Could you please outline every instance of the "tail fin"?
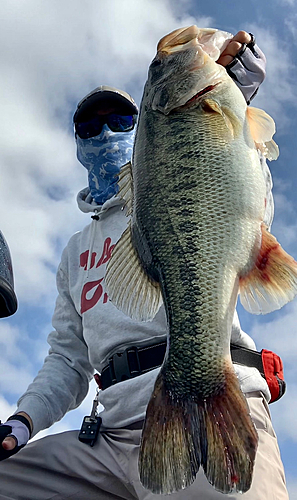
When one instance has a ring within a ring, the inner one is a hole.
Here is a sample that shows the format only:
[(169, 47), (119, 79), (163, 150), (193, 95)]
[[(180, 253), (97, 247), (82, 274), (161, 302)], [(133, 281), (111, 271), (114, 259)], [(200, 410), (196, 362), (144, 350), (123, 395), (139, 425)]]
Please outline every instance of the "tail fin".
[(173, 393), (167, 390), (161, 372), (157, 380), (153, 394), (148, 406), (145, 424), (143, 432), (139, 461), (139, 467), (140, 479), (144, 487), (156, 494), (169, 494), (187, 488), (194, 480), (201, 464), (209, 482), (219, 491), (226, 494), (233, 490), (246, 492), (251, 486), (253, 468), (258, 438), (256, 430), (250, 417), (246, 400), (239, 387), (235, 373), (230, 371), (227, 376), (224, 393), (194, 401), (192, 397), (184, 399), (174, 397)]

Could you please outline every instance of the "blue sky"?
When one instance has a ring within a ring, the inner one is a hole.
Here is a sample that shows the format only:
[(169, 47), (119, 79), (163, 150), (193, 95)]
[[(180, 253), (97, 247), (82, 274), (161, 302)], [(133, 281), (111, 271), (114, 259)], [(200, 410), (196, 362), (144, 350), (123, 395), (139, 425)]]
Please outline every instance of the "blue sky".
[[(297, 258), (296, 239), (297, 186), (296, 181), (296, 71), (297, 17), (296, 0), (220, 1), (111, 0), (104, 2), (93, 0), (53, 0), (46, 2), (39, 0), (3, 0), (0, 7), (1, 22), (0, 127), (0, 160), (1, 172), (0, 195), (0, 227), (9, 243), (12, 254), (19, 308), (14, 317), (0, 321), (0, 416), (2, 421), (13, 412), (17, 399), (40, 368), (47, 351), (46, 338), (51, 329), (51, 318), (55, 301), (55, 273), (62, 250), (71, 235), (90, 221), (89, 216), (79, 212), (75, 199), (77, 192), (87, 184), (86, 172), (76, 159), (71, 120), (77, 103), (84, 95), (100, 84), (108, 84), (128, 90), (139, 104), (149, 64), (154, 55), (158, 40), (173, 29), (193, 24), (203, 27), (214, 27), (235, 33), (241, 29), (253, 32), (267, 57), (267, 78), (253, 104), (266, 110), (275, 119), (277, 130), (275, 139), (280, 148), (280, 158), (270, 165), (274, 180), (275, 218), (272, 230), (287, 251)], [(253, 336), (259, 348), (273, 349), (283, 357), (288, 388), (284, 398), (271, 406), (274, 425), (276, 429), (287, 476), (291, 499), (297, 499), (297, 427), (296, 423), (297, 401), (296, 353), (297, 349), (297, 300), (281, 310), (264, 317), (254, 317), (239, 308), (243, 328)], [(80, 427), (83, 415), (89, 413), (94, 389), (93, 384), (91, 393), (80, 408), (70, 413), (48, 432)]]

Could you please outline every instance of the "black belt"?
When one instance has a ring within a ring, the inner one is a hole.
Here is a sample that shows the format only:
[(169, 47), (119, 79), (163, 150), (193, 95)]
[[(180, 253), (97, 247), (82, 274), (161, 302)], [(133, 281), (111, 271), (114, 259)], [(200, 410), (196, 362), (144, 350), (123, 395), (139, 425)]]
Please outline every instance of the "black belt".
[[(109, 360), (109, 364), (102, 369), (101, 376), (100, 385), (103, 390), (119, 382), (138, 376), (162, 365), (166, 350), (167, 342), (163, 341), (160, 343), (144, 347), (130, 347), (120, 353), (115, 353)], [(264, 378), (265, 378), (261, 353), (250, 349), (231, 344), (231, 352), (232, 362), (251, 367), (256, 367)]]

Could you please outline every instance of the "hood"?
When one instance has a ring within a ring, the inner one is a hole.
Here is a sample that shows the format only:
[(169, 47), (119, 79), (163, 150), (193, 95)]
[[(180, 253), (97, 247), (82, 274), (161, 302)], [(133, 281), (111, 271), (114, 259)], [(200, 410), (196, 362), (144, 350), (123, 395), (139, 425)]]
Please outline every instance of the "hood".
[(123, 205), (123, 200), (115, 196), (109, 199), (102, 205), (98, 205), (94, 200), (91, 194), (89, 186), (79, 192), (77, 196), (77, 200), (78, 208), (84, 213), (95, 213), (100, 216), (101, 213), (105, 213), (109, 208), (116, 206)]
[(123, 200), (115, 196), (109, 199), (102, 205), (98, 205), (94, 200), (91, 194), (89, 186), (78, 192), (77, 199), (78, 206), (81, 211), (85, 213), (94, 213), (90, 227), (89, 240), (86, 244), (88, 245), (89, 251), (86, 270), (89, 271), (91, 267), (91, 262), (93, 247), (97, 230), (98, 225), (96, 222), (100, 219), (101, 215), (105, 214), (110, 208), (123, 206), (124, 204)]

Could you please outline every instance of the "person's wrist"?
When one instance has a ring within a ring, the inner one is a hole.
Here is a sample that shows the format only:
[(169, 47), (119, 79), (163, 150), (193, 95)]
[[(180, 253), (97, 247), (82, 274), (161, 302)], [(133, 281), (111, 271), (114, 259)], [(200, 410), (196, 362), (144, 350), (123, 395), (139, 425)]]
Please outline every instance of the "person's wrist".
[(31, 417), (25, 412), (21, 412), (18, 412), (8, 418), (7, 422), (9, 422), (9, 420), (19, 420), (27, 426), (29, 431), (30, 435), (31, 436), (33, 429), (33, 423)]
[(31, 433), (33, 430), (33, 423), (31, 417), (25, 412), (17, 412), (17, 415), (20, 415), (25, 417), (28, 421), (30, 425)]

